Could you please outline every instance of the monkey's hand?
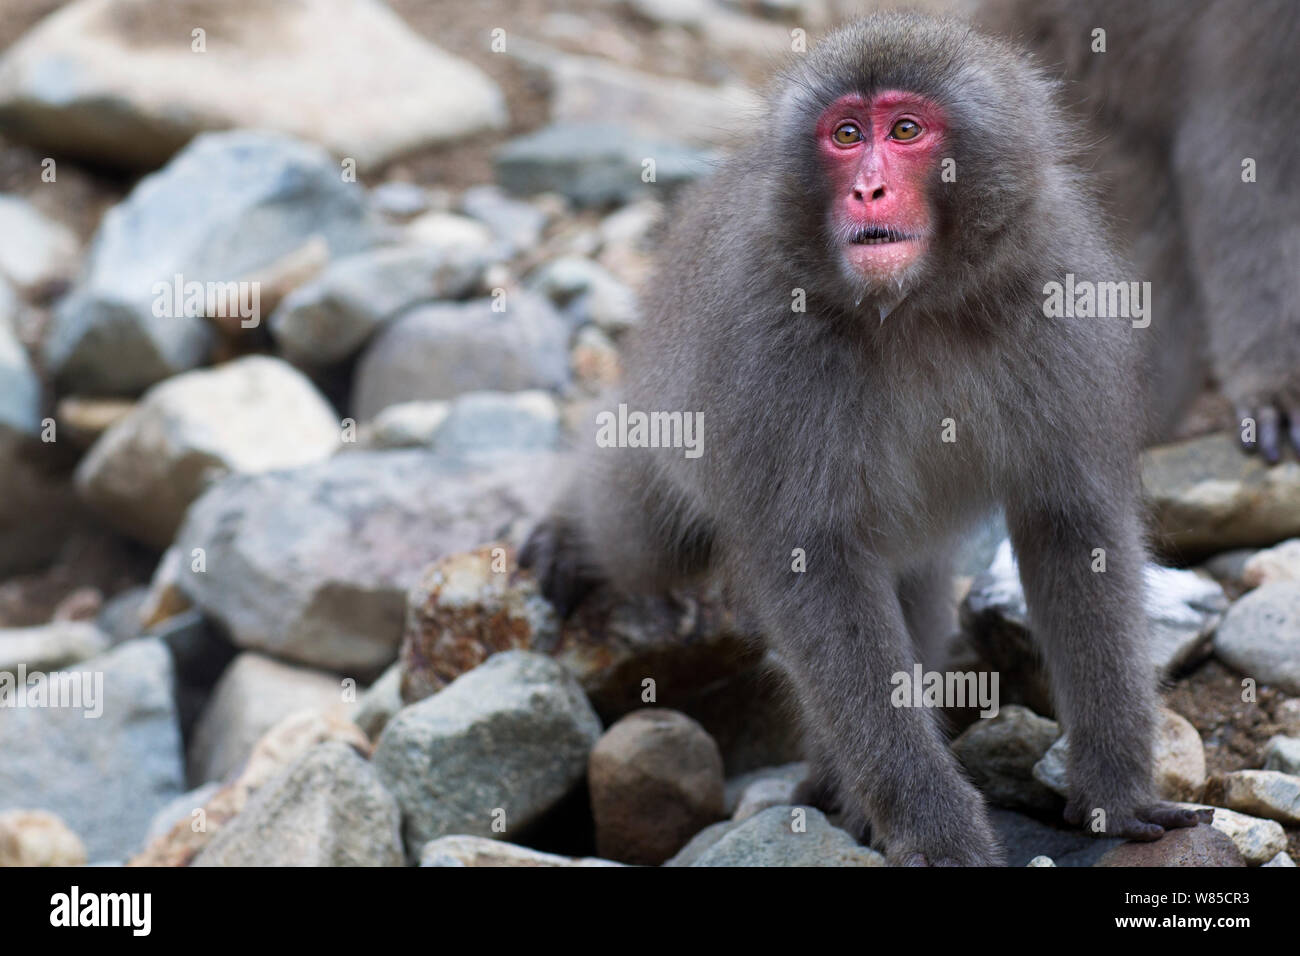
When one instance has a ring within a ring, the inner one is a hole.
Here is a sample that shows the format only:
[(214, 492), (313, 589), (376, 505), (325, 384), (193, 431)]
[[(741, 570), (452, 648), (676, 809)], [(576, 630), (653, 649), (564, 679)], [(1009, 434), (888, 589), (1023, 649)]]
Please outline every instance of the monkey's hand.
[(1167, 829), (1194, 827), (1199, 823), (1213, 823), (1213, 810), (1192, 810), (1164, 801), (1157, 801), (1133, 807), (1107, 807), (1092, 800), (1085, 793), (1071, 798), (1065, 810), (1066, 823), (1081, 827), (1095, 837), (1118, 837), (1143, 842), (1158, 840)]
[[(1235, 427), (1239, 429), (1243, 449), (1249, 453), (1258, 451), (1268, 464), (1277, 464), (1287, 441), (1300, 453), (1300, 401), (1262, 401), (1238, 400)], [(1286, 437), (1281, 436), (1285, 421)], [(1253, 422), (1254, 428), (1248, 426)]]
[(530, 534), (519, 555), (520, 567), (531, 568), (543, 594), (554, 606), (561, 618), (567, 618), (580, 602), (601, 580), (589, 567), (584, 559), (585, 550), (580, 535), (570, 522), (558, 516), (551, 516), (538, 524)]

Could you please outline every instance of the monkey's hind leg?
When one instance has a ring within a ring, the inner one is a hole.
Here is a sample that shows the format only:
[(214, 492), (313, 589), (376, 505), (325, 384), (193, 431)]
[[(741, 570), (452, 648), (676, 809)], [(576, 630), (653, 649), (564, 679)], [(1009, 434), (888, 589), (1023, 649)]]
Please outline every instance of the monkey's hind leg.
[(899, 576), (898, 597), (917, 658), (927, 672), (944, 670), (947, 664), (952, 639), (957, 631), (956, 605), (951, 564), (946, 558), (936, 558), (908, 570)]

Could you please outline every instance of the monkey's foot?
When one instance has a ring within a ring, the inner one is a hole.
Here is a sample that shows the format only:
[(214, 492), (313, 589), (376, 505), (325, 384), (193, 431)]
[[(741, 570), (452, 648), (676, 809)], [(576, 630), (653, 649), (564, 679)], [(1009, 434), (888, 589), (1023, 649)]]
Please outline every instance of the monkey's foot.
[(567, 618), (584, 597), (600, 583), (599, 578), (591, 572), (584, 558), (583, 545), (575, 529), (561, 519), (553, 517), (544, 520), (535, 527), (520, 552), (519, 566), (532, 569), (543, 594), (554, 606), (561, 618)]
[(910, 849), (896, 853), (891, 852), (886, 856), (891, 865), (913, 867), (948, 867), (969, 866), (1000, 867), (1006, 865), (1005, 857), (1000, 847), (993, 843), (983, 845), (977, 840), (969, 840), (966, 845), (958, 846), (938, 847), (925, 851)]
[(1087, 800), (1081, 798), (1070, 801), (1064, 817), (1071, 825), (1083, 827), (1087, 833), (1100, 837), (1118, 837), (1143, 842), (1158, 840), (1169, 829), (1194, 827), (1199, 823), (1211, 824), (1213, 820), (1213, 809), (1194, 810), (1180, 807), (1168, 802), (1161, 801), (1127, 810), (1108, 811), (1103, 819), (1097, 812), (1098, 808), (1091, 806)]

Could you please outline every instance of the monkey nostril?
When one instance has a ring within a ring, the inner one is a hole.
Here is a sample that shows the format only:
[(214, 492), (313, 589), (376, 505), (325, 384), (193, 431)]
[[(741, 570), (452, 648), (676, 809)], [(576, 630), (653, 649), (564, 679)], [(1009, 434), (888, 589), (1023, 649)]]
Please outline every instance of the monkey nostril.
[(875, 188), (871, 195), (871, 200), (877, 200), (882, 199), (885, 193), (885, 190), (883, 186)]

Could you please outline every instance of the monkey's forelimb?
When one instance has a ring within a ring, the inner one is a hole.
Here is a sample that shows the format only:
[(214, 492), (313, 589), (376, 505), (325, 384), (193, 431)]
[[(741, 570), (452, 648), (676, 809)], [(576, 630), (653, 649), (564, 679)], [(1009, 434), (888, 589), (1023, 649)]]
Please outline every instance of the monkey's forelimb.
[[(894, 674), (909, 673), (916, 658), (891, 568), (839, 529), (809, 538), (806, 529), (781, 533), (772, 523), (759, 521), (754, 531), (763, 539), (745, 551), (744, 564), (733, 569), (732, 580), (743, 580), (763, 628), (780, 648), (814, 737), (814, 748), (828, 760), (841, 809), (852, 819), (869, 821), (872, 832), (894, 863), (945, 865), (999, 865), (1002, 860), (981, 796), (963, 775), (930, 710), (894, 706), (891, 701)], [(791, 539), (807, 543), (808, 570), (792, 574), (787, 559)]]
[[(1065, 820), (1096, 835), (1148, 841), (1158, 839), (1166, 828), (1194, 826), (1203, 815), (1155, 799), (1151, 775), (1156, 699), (1153, 669), (1144, 663), (1149, 659), (1142, 599), (1144, 553), (1134, 511), (1065, 498), (1049, 502), (1008, 502), (1008, 522), (1017, 556), (1034, 632), (1046, 660), (1057, 710), (1070, 740), (1067, 774), (1070, 791)], [(1105, 570), (1095, 570), (1097, 549), (1104, 551)], [(1131, 500), (1128, 496), (1113, 496), (1111, 502)]]

